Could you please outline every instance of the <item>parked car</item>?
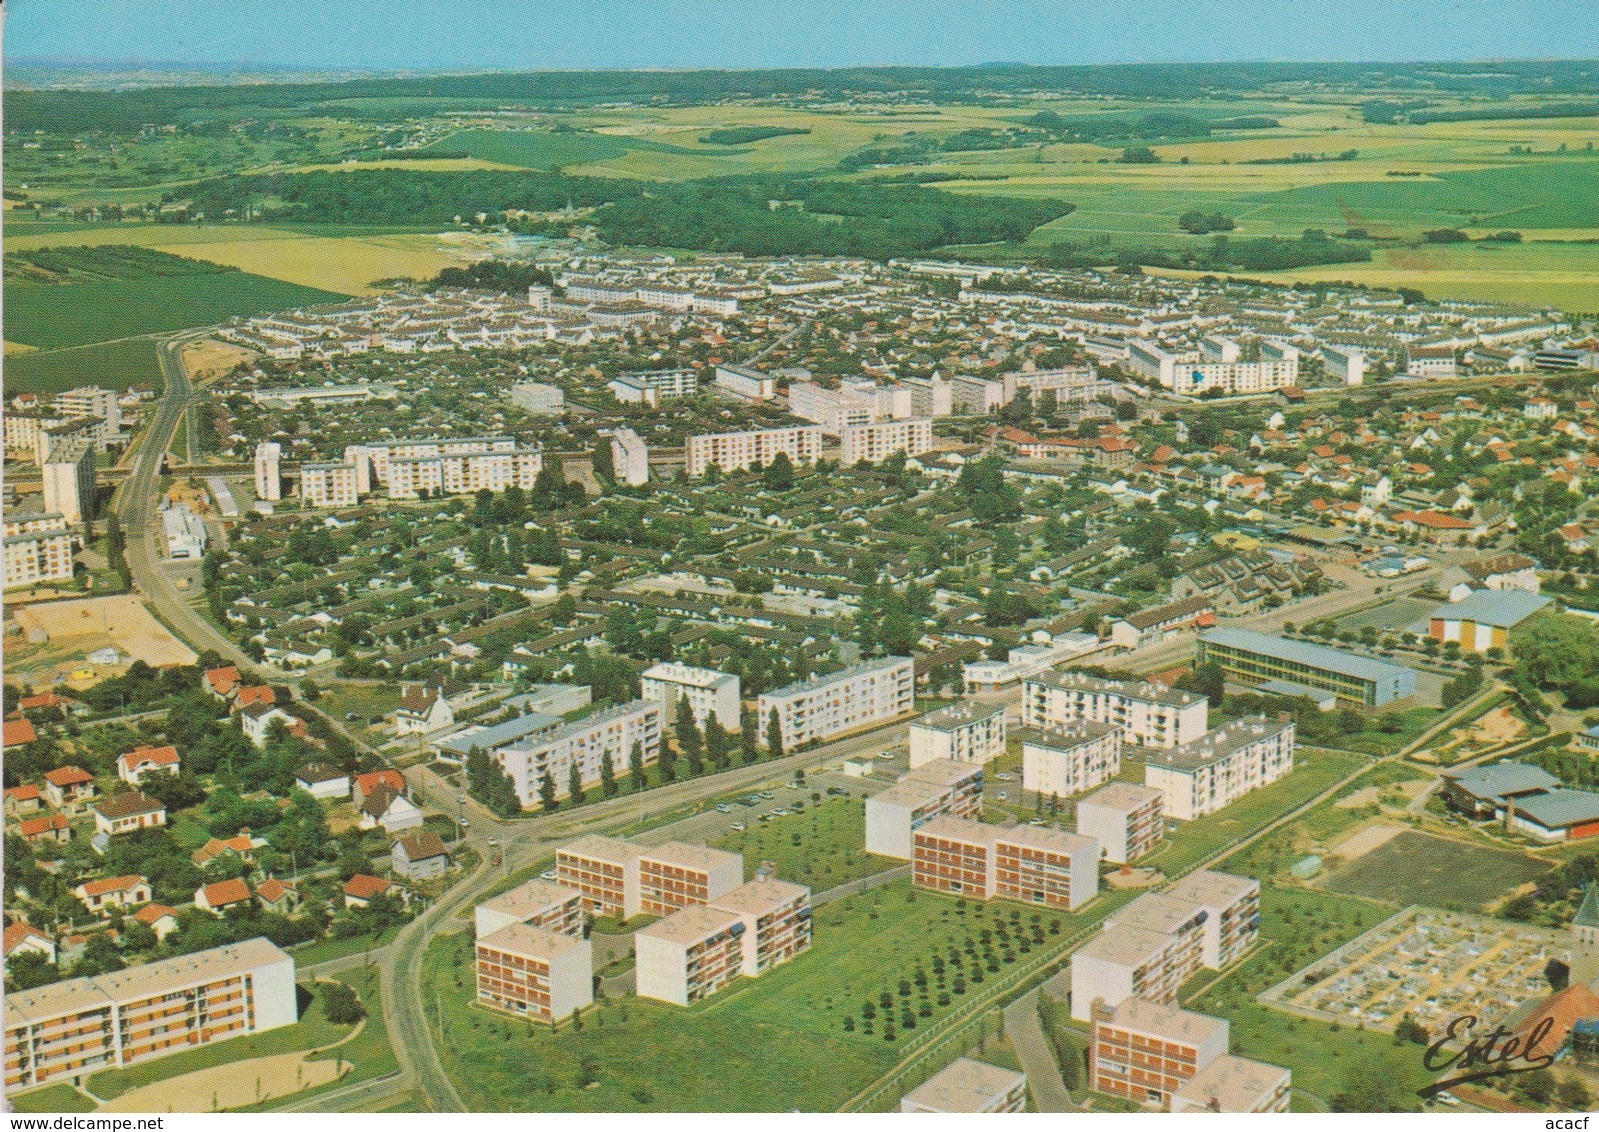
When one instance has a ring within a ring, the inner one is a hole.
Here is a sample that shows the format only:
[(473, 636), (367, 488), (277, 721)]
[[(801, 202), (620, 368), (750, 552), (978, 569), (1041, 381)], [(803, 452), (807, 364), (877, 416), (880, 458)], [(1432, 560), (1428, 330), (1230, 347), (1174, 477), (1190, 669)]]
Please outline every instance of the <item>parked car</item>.
[(555, 870), (548, 870), (540, 874), (542, 879), (553, 881), (557, 879), (557, 874)]
[(715, 806), (717, 812), (724, 813), (731, 812), (732, 806), (726, 803), (720, 803)]
[(734, 831), (743, 831), (747, 829), (747, 825), (742, 821), (735, 821), (730, 828)]

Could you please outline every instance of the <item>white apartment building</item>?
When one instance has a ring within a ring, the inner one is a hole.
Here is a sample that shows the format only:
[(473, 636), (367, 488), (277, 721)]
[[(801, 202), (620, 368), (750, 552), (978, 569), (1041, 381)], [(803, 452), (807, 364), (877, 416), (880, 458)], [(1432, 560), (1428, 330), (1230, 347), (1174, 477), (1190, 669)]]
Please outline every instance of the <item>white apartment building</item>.
[(578, 890), (539, 878), (534, 878), (508, 891), (476, 905), (474, 911), (475, 938), (481, 939), (511, 924), (523, 923), (561, 934), (581, 935), (584, 927), (583, 894)]
[(524, 809), (539, 805), (541, 783), (547, 774), (559, 799), (569, 796), (570, 768), (576, 764), (584, 790), (600, 784), (603, 765), (609, 760), (612, 773), (619, 779), (627, 774), (632, 746), (639, 744), (644, 765), (653, 765), (659, 754), (663, 722), (661, 705), (640, 699), (603, 710), (566, 724), (551, 733), (528, 736), (489, 752), (511, 779)]
[(1023, 790), (1059, 798), (1091, 790), (1115, 777), (1120, 770), (1123, 739), (1121, 730), (1112, 724), (1083, 719), (1071, 719), (1060, 725), (1042, 729), (1029, 729), (1022, 732)]
[(811, 921), (811, 893), (809, 887), (766, 877), (751, 881), (712, 900), (709, 907), (738, 917), (744, 925), (741, 941), (741, 974), (746, 977), (756, 977), (768, 970), (788, 961), (809, 948), (812, 940)]
[(519, 921), (477, 938), (475, 948), (476, 998), (479, 1005), (531, 1020), (554, 1023), (593, 1003), (593, 965), (592, 942), (577, 936), (552, 931)]
[(934, 418), (951, 416), (954, 412), (953, 385), (936, 374), (930, 379), (905, 378), (901, 383), (911, 391), (911, 411), (915, 416)]
[(623, 427), (612, 430), (610, 443), (613, 466), (617, 481), (630, 486), (640, 486), (648, 482), (650, 472), (648, 448), (644, 441), (633, 429)]
[(984, 778), (982, 764), (941, 759), (923, 764), (902, 777), (895, 785), (870, 795), (865, 804), (865, 849), (872, 853), (907, 860), (911, 859), (916, 831), (934, 819), (945, 816), (976, 819), (981, 813)]
[(913, 834), (912, 884), (932, 890), (980, 900), (998, 898), (1074, 911), (1098, 895), (1100, 849), (1095, 841), (1082, 835), (1044, 827), (1022, 826), (1006, 828), (946, 816), (932, 820)]
[(1004, 406), (1008, 399), (1005, 382), (994, 379), (988, 379), (967, 375), (957, 375), (950, 381), (953, 412), (959, 414), (983, 416), (996, 409)]
[(1161, 791), (1165, 817), (1187, 821), (1210, 814), (1258, 788), (1286, 776), (1292, 771), (1296, 728), (1292, 720), (1273, 720), (1259, 716), (1232, 721), (1192, 742), (1149, 756), (1145, 769), (1145, 786)]
[(913, 769), (936, 760), (951, 760), (959, 762), (984, 763), (1004, 753), (1006, 742), (1006, 711), (1004, 705), (980, 703), (976, 701), (961, 701), (933, 711), (912, 722), (909, 731), (909, 766)]
[(103, 450), (105, 442), (115, 439), (122, 422), (119, 395), (113, 390), (90, 386), (79, 387), (56, 394), (52, 402), (56, 413), (67, 418), (92, 418), (100, 422), (97, 432)]
[(1079, 833), (1093, 838), (1100, 844), (1103, 858), (1113, 864), (1125, 864), (1136, 860), (1153, 850), (1164, 839), (1163, 794), (1156, 789), (1125, 782), (1111, 782), (1078, 801), (1076, 808), (1076, 826)]
[(1453, 348), (1446, 346), (1419, 346), (1410, 348), (1407, 353), (1406, 375), (1424, 378), (1439, 378), (1456, 376), (1457, 370), (1456, 356)]
[(424, 490), (433, 496), (474, 493), (486, 489), (498, 494), (513, 484), (525, 491), (532, 490), (542, 465), (542, 453), (537, 447), (512, 451), (489, 451), (467, 454), (395, 457), (392, 453), (387, 463), (386, 485), (389, 497), (395, 499), (418, 498)]
[(678, 699), (687, 699), (699, 726), (703, 727), (707, 719), (714, 716), (720, 725), (731, 733), (740, 728), (740, 681), (739, 676), (672, 662), (663, 662), (650, 667), (641, 676), (640, 694), (643, 700), (659, 704), (667, 727), (675, 719)]
[(788, 389), (789, 410), (793, 415), (817, 423), (827, 435), (842, 437), (846, 429), (887, 420), (902, 420), (912, 417), (913, 392), (908, 386), (881, 386), (869, 380), (842, 379), (836, 391), (809, 381), (793, 381)]
[(1347, 386), (1357, 386), (1363, 383), (1367, 365), (1367, 357), (1364, 351), (1354, 347), (1328, 344), (1322, 347), (1321, 354), (1326, 372)]
[(357, 468), (349, 463), (302, 463), (300, 470), (300, 493), (302, 501), (309, 507), (325, 508), (354, 506), (359, 498), (357, 487), (359, 476)]
[(532, 415), (539, 416), (560, 416), (564, 410), (564, 392), (560, 387), (544, 383), (532, 382), (515, 383), (510, 387), (509, 397), (513, 405)]
[(1022, 707), (1023, 725), (1040, 730), (1057, 728), (1071, 720), (1082, 719), (1111, 724), (1121, 730), (1124, 742), (1147, 747), (1172, 748), (1198, 739), (1205, 733), (1208, 721), (1208, 698), (1169, 689), (1157, 684), (1108, 680), (1077, 672), (1062, 672), (1035, 676), (1024, 681)]
[(744, 917), (712, 907), (692, 906), (680, 910), (634, 933), (636, 995), (687, 1007), (723, 989), (742, 973), (744, 954), (742, 935), (746, 934)]
[(73, 978), (5, 995), (5, 1087), (8, 1092), (54, 1081), (68, 1082), (106, 1068), (123, 1068), (216, 1041), (293, 1024), (298, 1020), (294, 959), (265, 938), (257, 938), (91, 977)]
[(683, 368), (623, 373), (609, 382), (610, 392), (622, 403), (643, 404), (653, 408), (665, 400), (693, 396), (698, 390), (698, 372), (691, 368)]
[(282, 446), (275, 442), (261, 442), (256, 446), (254, 454), (254, 489), (257, 500), (266, 501), (279, 501), (282, 497), (282, 481), (281, 466)]
[(3, 545), (4, 571), (4, 587), (8, 589), (46, 582), (70, 582), (74, 576), (73, 557), (73, 538), (70, 532), (59, 524), (63, 521), (58, 514), (49, 517), (53, 528), (11, 532), (14, 525), (9, 519)]
[[(1151, 340), (1133, 340), (1128, 343), (1128, 361), (1132, 368), (1143, 375), (1156, 379), (1162, 387), (1191, 396), (1214, 390), (1232, 394), (1267, 392), (1297, 384), (1299, 363), (1297, 355), (1255, 362), (1236, 361), (1236, 344), (1227, 339), (1213, 339), (1209, 353), (1176, 355)], [(1219, 356), (1230, 352), (1235, 355), (1222, 361)]]
[(1191, 875), (1165, 893), (1145, 893), (1107, 918), (1100, 934), (1072, 955), (1071, 1015), (1076, 1020), (1091, 1021), (1096, 1006), (1114, 1007), (1133, 996), (1166, 1005), (1174, 1003), (1180, 986), (1200, 968), (1224, 969), (1250, 948), (1259, 934), (1259, 881), (1206, 870)]
[(813, 463), (821, 457), (822, 431), (813, 425), (789, 428), (692, 435), (687, 438), (685, 449), (685, 470), (688, 477), (697, 478), (704, 475), (708, 467), (715, 465), (724, 472), (739, 471), (757, 464), (766, 466), (781, 452), (794, 464)]
[(794, 750), (803, 744), (901, 716), (914, 708), (914, 663), (910, 657), (889, 656), (768, 692), (758, 698), (758, 713), (763, 735), (773, 712), (777, 713), (784, 750)]
[(96, 490), (95, 473), (95, 442), (87, 435), (76, 435), (54, 443), (41, 466), (43, 486), (43, 511), (59, 514), (67, 526), (81, 525), (94, 516)]
[(735, 365), (717, 365), (715, 371), (715, 385), (727, 392), (747, 400), (764, 401), (772, 399), (776, 394), (776, 379), (770, 375), (750, 367)]
[(932, 421), (928, 418), (920, 418), (847, 426), (841, 430), (841, 465), (853, 466), (863, 461), (875, 464), (899, 451), (908, 457), (916, 457), (932, 448)]

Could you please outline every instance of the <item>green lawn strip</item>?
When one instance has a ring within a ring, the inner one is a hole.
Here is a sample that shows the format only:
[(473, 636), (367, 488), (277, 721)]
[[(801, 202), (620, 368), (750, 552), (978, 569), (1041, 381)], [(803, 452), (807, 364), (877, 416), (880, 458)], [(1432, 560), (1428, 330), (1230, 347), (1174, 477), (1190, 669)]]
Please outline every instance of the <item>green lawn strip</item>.
[(56, 1084), (15, 1095), (8, 1095), (6, 1099), (13, 1111), (24, 1113), (84, 1113), (93, 1111), (97, 1106), (94, 1102), (67, 1084)]
[[(369, 933), (342, 939), (334, 938), (316, 941), (291, 949), (290, 954), (294, 957), (297, 969), (302, 969), (322, 963), (386, 946), (398, 931), (398, 926), (389, 926), (375, 936)], [(337, 977), (344, 980), (349, 976), (342, 972)]]
[(4, 365), (7, 390), (11, 392), (58, 392), (84, 384), (87, 374), (102, 385), (119, 388), (142, 384), (159, 390), (162, 385), (155, 345), (152, 339), (142, 338), (127, 341), (99, 342), (91, 345), (44, 351), (6, 355)]
[(864, 803), (853, 799), (826, 798), (818, 805), (810, 804), (808, 795), (792, 792), (806, 799), (807, 809), (800, 814), (774, 819), (766, 823), (751, 822), (745, 831), (733, 831), (713, 842), (717, 848), (743, 853), (747, 875), (752, 875), (761, 862), (771, 861), (777, 878), (809, 886), (814, 893), (891, 868), (896, 863), (864, 852)]
[[(350, 1034), (351, 1027), (336, 1025), (327, 1021), (322, 1012), (321, 998), (313, 992), (310, 1005), (304, 1008), (299, 1021), (291, 1025), (230, 1039), (122, 1069), (105, 1070), (90, 1077), (87, 1084), (90, 1092), (105, 1099), (115, 1098), (130, 1090), (198, 1070), (258, 1057), (322, 1048)], [(311, 986), (302, 983), (302, 989), (311, 990)]]

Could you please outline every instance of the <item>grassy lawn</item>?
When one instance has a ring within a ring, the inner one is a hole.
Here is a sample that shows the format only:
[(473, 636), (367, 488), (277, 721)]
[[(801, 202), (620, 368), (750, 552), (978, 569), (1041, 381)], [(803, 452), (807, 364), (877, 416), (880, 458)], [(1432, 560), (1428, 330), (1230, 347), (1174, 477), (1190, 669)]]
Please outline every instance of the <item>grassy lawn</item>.
[[(756, 979), (743, 979), (706, 1002), (687, 1009), (635, 998), (598, 1004), (577, 1029), (565, 1024), (558, 1033), (499, 1018), (471, 1007), (470, 939), (463, 933), (436, 939), (425, 958), (423, 984), (444, 987), (444, 1057), (472, 1110), (617, 1111), (817, 1111), (834, 1109), (883, 1073), (915, 1030), (935, 1023), (1017, 959), (1053, 945), (1108, 913), (1114, 902), (1097, 903), (1091, 915), (1064, 915), (998, 902), (985, 906), (919, 892), (902, 882), (827, 904), (815, 914), (816, 943), (808, 953)], [(696, 1071), (683, 1074), (684, 1050), (694, 1050)], [(885, 994), (896, 1024), (885, 1030)], [(902, 1026), (907, 1010), (914, 1029)], [(864, 1018), (868, 1001), (875, 1018)]]
[(1139, 862), (1160, 869), (1169, 876), (1178, 874), (1208, 856), (1222, 850), (1323, 791), (1358, 767), (1364, 760), (1356, 756), (1336, 752), (1301, 752), (1294, 770), (1287, 777), (1251, 793), (1220, 811), (1200, 819), (1179, 823), (1175, 831), (1169, 834), (1165, 846)]
[(201, 1069), (262, 1056), (321, 1048), (346, 1036), (352, 1027), (328, 1023), (322, 1012), (321, 1000), (307, 984), (301, 984), (301, 1013), (299, 1022), (257, 1034), (246, 1035), (123, 1069), (106, 1070), (89, 1077), (88, 1090), (103, 1098), (114, 1098), (132, 1089)]
[(1420, 903), (1437, 908), (1480, 912), (1485, 905), (1549, 871), (1549, 862), (1511, 851), (1467, 845), (1453, 840), (1407, 831), (1339, 870), (1323, 884), (1327, 891), (1398, 904)]
[[(303, 968), (388, 945), (400, 928), (392, 925), (376, 935), (365, 934), (345, 939), (328, 939), (316, 941), (291, 949), (297, 968)], [(347, 977), (341, 972), (340, 979)]]
[(807, 794), (788, 792), (808, 799), (805, 812), (763, 823), (752, 822), (746, 831), (732, 832), (714, 842), (716, 848), (743, 853), (747, 875), (752, 875), (763, 860), (774, 863), (776, 877), (810, 886), (817, 894), (844, 882), (883, 871), (899, 863), (864, 852), (864, 802), (856, 799), (825, 798), (818, 806), (809, 803)]
[(83, 1113), (93, 1111), (96, 1107), (95, 1103), (66, 1084), (56, 1084), (14, 1096), (7, 1095), (6, 1100), (14, 1111), (22, 1113)]
[[(1250, 1057), (1291, 1068), (1294, 1086), (1328, 1100), (1356, 1076), (1379, 1074), (1390, 1080), (1399, 1110), (1420, 1107), (1412, 1092), (1433, 1079), (1422, 1064), (1420, 1045), (1397, 1044), (1390, 1034), (1311, 1020), (1271, 1010), (1256, 1003), (1255, 996), (1320, 955), (1324, 955), (1380, 922), (1391, 912), (1360, 901), (1310, 891), (1282, 889), (1268, 884), (1262, 887), (1262, 940), (1270, 940), (1245, 962), (1195, 998), (1183, 998), (1183, 1006), (1230, 1020), (1232, 1048)], [(1194, 983), (1204, 985), (1203, 975)]]

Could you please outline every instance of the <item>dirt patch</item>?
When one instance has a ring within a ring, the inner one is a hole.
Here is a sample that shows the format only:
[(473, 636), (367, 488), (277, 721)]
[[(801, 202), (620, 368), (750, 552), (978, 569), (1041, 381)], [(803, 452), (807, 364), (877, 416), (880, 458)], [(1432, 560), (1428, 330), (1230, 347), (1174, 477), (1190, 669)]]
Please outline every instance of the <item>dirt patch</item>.
[(1491, 745), (1511, 742), (1523, 736), (1527, 727), (1516, 715), (1511, 707), (1503, 706), (1487, 713), (1472, 723), (1470, 737), (1472, 741)]
[(335, 1059), (309, 1061), (309, 1050), (233, 1062), (188, 1073), (132, 1090), (101, 1105), (96, 1112), (178, 1112), (219, 1111), (283, 1097), (332, 1082), (352, 1068), (351, 1062)]
[(1356, 791), (1338, 800), (1335, 804), (1336, 808), (1347, 809), (1356, 809), (1377, 805), (1380, 800), (1380, 792), (1377, 787), (1371, 786)]
[[(1356, 831), (1332, 847), (1331, 854), (1347, 861), (1352, 861), (1369, 853), (1385, 844), (1404, 831), (1404, 827), (1390, 824), (1376, 824)], [(1375, 788), (1370, 788), (1375, 802)]]
[(260, 356), (256, 352), (243, 347), (208, 338), (187, 345), (181, 350), (185, 367), (195, 381), (206, 381), (226, 374), (238, 364), (251, 361)]
[(112, 646), (129, 656), (155, 667), (195, 664), (197, 655), (162, 626), (135, 595), (116, 595), (104, 597), (58, 601), (26, 606), (16, 612), (16, 620), (26, 633), (41, 632), (53, 643), (82, 640), (92, 651), (91, 639), (98, 638), (109, 640)]

